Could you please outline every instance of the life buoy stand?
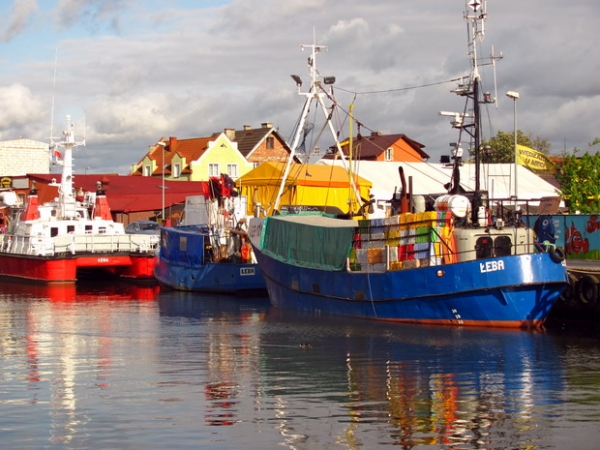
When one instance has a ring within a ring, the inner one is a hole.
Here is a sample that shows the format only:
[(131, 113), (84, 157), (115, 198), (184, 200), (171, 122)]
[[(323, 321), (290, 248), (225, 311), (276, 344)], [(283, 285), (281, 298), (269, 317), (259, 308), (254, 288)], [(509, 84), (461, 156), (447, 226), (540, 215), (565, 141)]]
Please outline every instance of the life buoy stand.
[(578, 283), (578, 287), (579, 297), (582, 302), (587, 304), (596, 302), (598, 297), (598, 288), (600, 281), (597, 276), (593, 275), (585, 275), (580, 278)]
[(565, 253), (562, 247), (551, 247), (548, 251), (550, 257), (555, 263), (559, 263), (565, 260)]

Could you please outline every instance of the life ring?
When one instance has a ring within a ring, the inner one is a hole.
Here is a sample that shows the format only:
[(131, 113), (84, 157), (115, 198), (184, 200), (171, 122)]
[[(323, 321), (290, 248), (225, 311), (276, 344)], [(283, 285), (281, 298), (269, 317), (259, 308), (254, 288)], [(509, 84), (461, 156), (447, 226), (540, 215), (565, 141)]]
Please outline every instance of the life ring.
[(579, 296), (580, 300), (584, 303), (596, 303), (598, 296), (598, 285), (600, 284), (600, 280), (594, 275), (585, 275), (580, 278), (578, 284), (578, 288)]
[(562, 247), (553, 247), (548, 250), (548, 252), (550, 257), (555, 263), (559, 263), (565, 260), (565, 253)]

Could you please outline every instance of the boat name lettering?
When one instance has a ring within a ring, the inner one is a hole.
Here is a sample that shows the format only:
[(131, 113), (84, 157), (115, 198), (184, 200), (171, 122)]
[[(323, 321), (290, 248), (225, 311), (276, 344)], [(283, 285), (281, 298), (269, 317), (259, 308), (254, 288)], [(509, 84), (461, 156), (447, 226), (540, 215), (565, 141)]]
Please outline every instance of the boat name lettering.
[(483, 273), (492, 272), (496, 271), (503, 270), (505, 269), (503, 260), (498, 260), (500, 261), (489, 261), (484, 263), (480, 263), (480, 272)]
[(103, 257), (99, 257), (101, 258), (97, 258), (97, 262), (100, 263), (107, 263), (109, 262), (109, 258)]
[(240, 270), (240, 274), (241, 276), (254, 275), (255, 273), (255, 268), (241, 268)]

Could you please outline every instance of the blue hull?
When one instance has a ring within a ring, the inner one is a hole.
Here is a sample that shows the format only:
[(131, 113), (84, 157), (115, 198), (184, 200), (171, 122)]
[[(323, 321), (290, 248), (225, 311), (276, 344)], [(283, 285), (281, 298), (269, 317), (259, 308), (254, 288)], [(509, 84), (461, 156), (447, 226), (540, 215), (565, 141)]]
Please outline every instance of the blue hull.
[(185, 291), (191, 291), (221, 293), (238, 293), (260, 291), (265, 291), (266, 287), (264, 279), (257, 264), (249, 264), (218, 262), (194, 266), (177, 265), (166, 261), (158, 255), (155, 267), (155, 276), (160, 283), (173, 289)]
[[(198, 225), (184, 225), (175, 227), (168, 227), (161, 229), (161, 243), (154, 269), (154, 275), (161, 284), (177, 290), (219, 293), (253, 293), (257, 291), (265, 292), (266, 287), (264, 279), (257, 264), (249, 262), (242, 262), (238, 256), (223, 258), (218, 257), (219, 250), (214, 248), (215, 239), (206, 226)], [(235, 235), (228, 244), (234, 245)]]
[(383, 272), (363, 273), (343, 271), (334, 272), (295, 266), (264, 254), (255, 248), (255, 252), (266, 282), (271, 302), (274, 306), (318, 313), (325, 313), (371, 319), (402, 322), (453, 325), (489, 326), (513, 328), (535, 328), (542, 325), (550, 310), (567, 285), (567, 271), (564, 262), (554, 262), (548, 253), (510, 256), (484, 260), (478, 260), (439, 266)]

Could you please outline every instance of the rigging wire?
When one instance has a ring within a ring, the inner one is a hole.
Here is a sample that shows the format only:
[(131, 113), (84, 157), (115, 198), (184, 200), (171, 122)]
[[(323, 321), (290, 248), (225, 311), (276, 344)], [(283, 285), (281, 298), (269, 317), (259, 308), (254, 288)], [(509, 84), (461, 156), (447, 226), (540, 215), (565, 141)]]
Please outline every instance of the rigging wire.
[(359, 92), (347, 89), (342, 88), (337, 85), (336, 89), (349, 93), (356, 95), (354, 96), (362, 95), (366, 95), (386, 93), (406, 91), (411, 90), (434, 86), (459, 81), (464, 79), (464, 77), (453, 78), (453, 79), (436, 82), (428, 83), (420, 85), (401, 88), (390, 89), (382, 90), (369, 91)]

